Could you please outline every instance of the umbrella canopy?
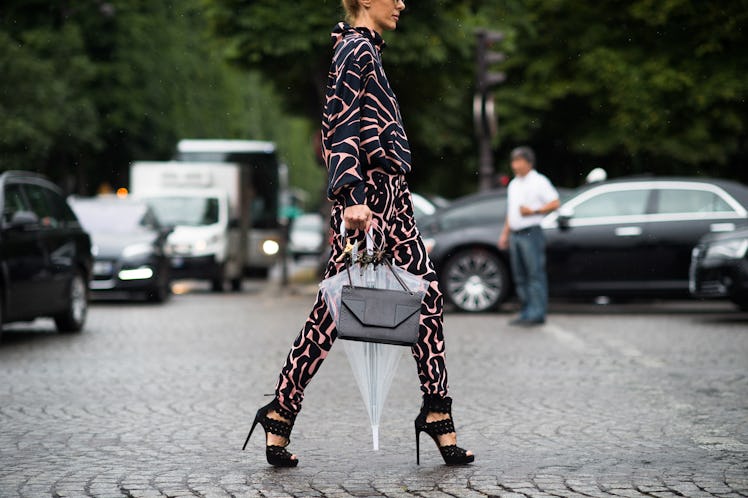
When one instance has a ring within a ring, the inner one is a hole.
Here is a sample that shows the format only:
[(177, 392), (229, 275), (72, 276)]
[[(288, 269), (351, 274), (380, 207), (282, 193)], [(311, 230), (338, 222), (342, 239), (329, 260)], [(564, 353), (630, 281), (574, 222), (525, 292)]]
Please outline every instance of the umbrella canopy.
[(361, 393), (371, 423), (373, 446), (374, 451), (379, 450), (379, 425), (384, 404), (391, 385), (404, 348), (400, 346), (374, 343), (351, 341), (342, 341), (357, 384)]

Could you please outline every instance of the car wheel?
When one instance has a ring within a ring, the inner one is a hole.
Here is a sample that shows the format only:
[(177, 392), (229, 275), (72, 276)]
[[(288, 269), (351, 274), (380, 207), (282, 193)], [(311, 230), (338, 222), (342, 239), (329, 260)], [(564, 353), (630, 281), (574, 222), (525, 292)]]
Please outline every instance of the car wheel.
[(81, 272), (76, 272), (71, 280), (68, 298), (68, 305), (66, 310), (61, 314), (54, 317), (55, 323), (59, 332), (79, 332), (83, 327), (86, 319), (88, 307), (88, 293), (87, 284)]
[(509, 289), (509, 278), (506, 264), (494, 253), (489, 250), (480, 248), (473, 248), (460, 251), (450, 258), (445, 265), (441, 280), (443, 289), (448, 300), (463, 311), (472, 312), (482, 312), (496, 307), (506, 299)]
[(157, 303), (161, 303), (167, 301), (171, 295), (171, 291), (170, 286), (168, 281), (164, 282), (159, 282), (158, 286), (152, 290), (148, 291), (147, 296), (148, 301)]
[(739, 310), (744, 311), (748, 311), (748, 296), (746, 296), (741, 299), (735, 298), (733, 298), (733, 303), (737, 306)]
[(225, 283), (223, 278), (219, 278), (211, 280), (211, 290), (214, 292), (223, 292), (224, 290), (224, 283)]
[(2, 292), (2, 288), (0, 288), (0, 343), (2, 340), (3, 325), (4, 317), (4, 305)]

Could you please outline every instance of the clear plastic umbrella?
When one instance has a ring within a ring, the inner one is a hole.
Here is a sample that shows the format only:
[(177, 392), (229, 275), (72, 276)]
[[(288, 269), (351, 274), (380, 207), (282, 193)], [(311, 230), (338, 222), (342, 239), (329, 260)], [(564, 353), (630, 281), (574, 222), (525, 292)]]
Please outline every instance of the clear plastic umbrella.
[[(401, 356), (405, 348), (401, 346), (344, 340), (344, 347), (370, 419), (372, 430), (373, 448), (376, 452), (379, 448), (379, 425), (385, 401), (390, 388)], [(357, 286), (384, 289), (401, 289), (400, 285), (392, 272), (397, 272), (401, 280), (414, 292), (425, 293), (429, 283), (421, 278), (397, 267), (391, 271), (382, 265), (378, 267), (372, 264), (363, 266), (353, 263), (350, 273), (353, 285)], [(348, 275), (345, 271), (320, 282), (320, 286), (326, 303), (336, 323), (339, 315), (342, 287), (348, 284)], [(372, 255), (373, 235), (367, 236), (367, 252)], [(353, 260), (356, 261), (357, 247), (353, 251)]]
[(347, 356), (357, 384), (359, 388), (370, 420), (372, 432), (373, 450), (379, 450), (379, 425), (385, 401), (393, 380), (403, 350), (402, 346), (352, 341), (343, 341)]

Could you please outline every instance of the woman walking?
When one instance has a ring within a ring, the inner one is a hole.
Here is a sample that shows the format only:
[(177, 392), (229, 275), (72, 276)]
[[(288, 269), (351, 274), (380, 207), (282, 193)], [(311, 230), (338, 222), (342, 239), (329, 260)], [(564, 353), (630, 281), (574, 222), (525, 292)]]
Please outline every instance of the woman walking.
[[(421, 410), (415, 421), (416, 439), (423, 431), (432, 437), (447, 464), (465, 464), (474, 461), (473, 454), (457, 446), (448, 391), (442, 323), (443, 300), (434, 270), (415, 224), (410, 193), (405, 178), (411, 167), (410, 150), (396, 98), (386, 78), (381, 61), (381, 52), (385, 44), (381, 36), (383, 31), (395, 29), (405, 5), (402, 0), (342, 0), (348, 23), (339, 23), (333, 31), (334, 55), (328, 80), (322, 127), (323, 152), (329, 174), (328, 195), (333, 201), (331, 226), (336, 230), (342, 222), (360, 241), (373, 224), (383, 233), (382, 243), (395, 264), (414, 274), (422, 276), (431, 283), (422, 304), (419, 339), (411, 351), (416, 361), (423, 398)], [(295, 419), (300, 410), (305, 389), (325, 359), (337, 335), (335, 325), (320, 292), (310, 315), (290, 351), (280, 374), (273, 401), (258, 411), (247, 441), (258, 422), (266, 432), (266, 458), (271, 465), (285, 467), (297, 466), (299, 459), (286, 450)], [(334, 240), (331, 257), (326, 270), (327, 278), (344, 269), (339, 259), (343, 253), (345, 242), (341, 237)]]

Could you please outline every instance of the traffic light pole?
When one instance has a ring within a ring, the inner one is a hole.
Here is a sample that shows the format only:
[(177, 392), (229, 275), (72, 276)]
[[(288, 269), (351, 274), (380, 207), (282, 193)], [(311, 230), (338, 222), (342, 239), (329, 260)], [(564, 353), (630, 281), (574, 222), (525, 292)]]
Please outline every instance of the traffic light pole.
[(491, 51), (493, 44), (501, 41), (504, 37), (503, 33), (490, 31), (481, 29), (476, 31), (476, 93), (474, 98), (473, 111), (476, 131), (479, 147), (479, 190), (484, 191), (493, 187), (495, 173), (492, 143), (498, 132), (498, 120), (496, 114), (492, 89), (505, 80), (505, 73), (490, 71), (490, 65), (505, 61), (504, 53)]
[(482, 191), (490, 190), (493, 186), (495, 173), (494, 168), (494, 158), (492, 142), (491, 138), (485, 135), (481, 135), (479, 138), (479, 190)]

